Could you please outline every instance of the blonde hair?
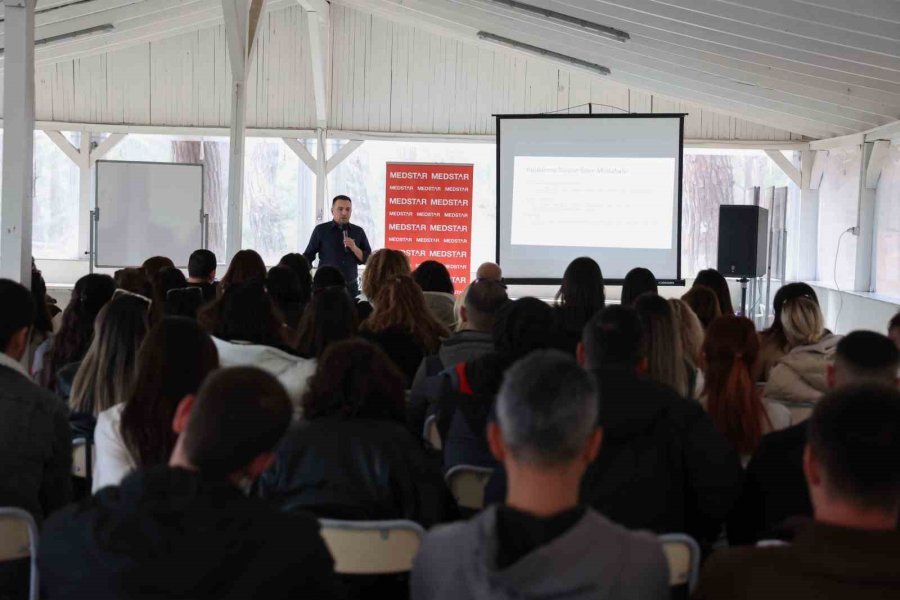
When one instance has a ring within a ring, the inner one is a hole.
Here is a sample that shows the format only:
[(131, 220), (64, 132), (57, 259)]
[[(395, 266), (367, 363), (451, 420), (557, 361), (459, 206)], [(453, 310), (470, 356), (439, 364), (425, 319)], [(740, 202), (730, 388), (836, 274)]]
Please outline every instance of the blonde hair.
[(698, 317), (686, 302), (676, 298), (667, 300), (672, 307), (679, 331), (685, 356), (692, 366), (697, 367), (700, 363), (700, 359), (704, 337), (704, 329)]
[(373, 306), (380, 291), (387, 281), (400, 276), (410, 276), (411, 270), (408, 257), (402, 251), (385, 248), (372, 253), (367, 262), (362, 278), (362, 291)]
[(817, 303), (807, 297), (799, 297), (785, 302), (782, 308), (781, 321), (785, 336), (791, 348), (799, 346), (815, 344), (819, 342), (825, 333), (824, 318)]
[(672, 307), (666, 300), (655, 294), (644, 294), (637, 298), (634, 305), (643, 326), (645, 335), (644, 344), (648, 365), (647, 375), (653, 380), (670, 386), (683, 397), (688, 397), (689, 391), (687, 367), (684, 358), (684, 353), (676, 316)]
[(425, 303), (424, 294), (411, 276), (399, 276), (384, 282), (375, 303), (373, 312), (360, 326), (361, 331), (379, 332), (396, 326), (410, 333), (428, 353), (438, 352), (442, 338), (450, 336), (449, 330), (432, 316)]

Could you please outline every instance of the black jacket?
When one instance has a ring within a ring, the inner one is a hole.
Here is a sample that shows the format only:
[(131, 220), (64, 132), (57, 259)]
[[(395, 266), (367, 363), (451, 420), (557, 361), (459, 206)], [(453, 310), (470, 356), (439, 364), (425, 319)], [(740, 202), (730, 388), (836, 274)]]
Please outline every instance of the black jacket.
[(353, 520), (410, 519), (426, 527), (457, 518), (456, 505), (442, 478), (437, 457), (428, 454), (420, 437), (412, 435), (402, 423), (385, 420), (328, 417), (302, 422), (290, 431), (279, 447), (275, 465), (261, 476), (257, 484), (257, 493), (288, 512), (303, 510), (324, 517)]
[[(601, 397), (599, 419), (604, 435), (598, 457), (589, 467), (582, 481), (581, 500), (612, 520), (630, 529), (648, 529), (658, 533), (683, 532), (706, 544), (714, 542), (740, 491), (742, 472), (739, 458), (728, 442), (714, 427), (709, 417), (699, 403), (682, 398), (669, 388), (623, 369), (606, 369), (596, 373)], [(505, 492), (505, 482), (491, 482), (489, 500), (499, 500)]]
[(131, 473), (119, 487), (108, 487), (82, 505), (74, 505), (49, 518), (42, 533), (40, 549), (41, 582), (48, 598), (111, 600), (162, 598), (220, 599), (275, 598), (334, 598), (338, 592), (331, 557), (318, 532), (318, 523), (308, 515), (282, 515), (257, 499), (244, 497), (237, 488), (223, 481), (208, 481), (196, 472), (162, 466)]
[(5, 366), (0, 366), (0, 506), (15, 506), (27, 510), (40, 523), (44, 516), (68, 503), (71, 499), (72, 446), (68, 418), (68, 408), (55, 395), (31, 381), (25, 374)]
[(425, 355), (425, 350), (412, 334), (406, 330), (398, 327), (392, 327), (378, 331), (361, 331), (360, 336), (381, 348), (395, 364), (404, 376), (406, 390), (410, 388), (419, 365)]
[(746, 470), (744, 489), (732, 516), (729, 520), (728, 537), (732, 545), (753, 544), (762, 539), (780, 537), (777, 527), (792, 517), (812, 517), (813, 511), (803, 470), (803, 454), (807, 439), (808, 423), (804, 422), (783, 430), (767, 434), (763, 437)]

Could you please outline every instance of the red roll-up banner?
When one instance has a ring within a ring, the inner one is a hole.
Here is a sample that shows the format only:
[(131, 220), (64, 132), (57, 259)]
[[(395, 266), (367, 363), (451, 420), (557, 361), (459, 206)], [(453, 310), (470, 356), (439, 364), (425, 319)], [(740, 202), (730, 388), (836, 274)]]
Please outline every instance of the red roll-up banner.
[(438, 260), (448, 268), (458, 294), (468, 283), (471, 270), (471, 238), (474, 165), (415, 163), (386, 163), (385, 247), (403, 251), (409, 256), (412, 269), (427, 260)]

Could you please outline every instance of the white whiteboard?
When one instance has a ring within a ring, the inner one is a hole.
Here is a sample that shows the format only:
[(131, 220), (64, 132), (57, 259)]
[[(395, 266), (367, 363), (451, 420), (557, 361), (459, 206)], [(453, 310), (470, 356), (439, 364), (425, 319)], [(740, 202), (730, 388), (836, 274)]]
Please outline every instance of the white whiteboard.
[(98, 211), (95, 234), (95, 265), (101, 267), (116, 267), (139, 266), (148, 257), (160, 255), (169, 257), (179, 266), (184, 267), (193, 251), (203, 247), (203, 166), (190, 164), (108, 161), (98, 161), (96, 165), (95, 206)]

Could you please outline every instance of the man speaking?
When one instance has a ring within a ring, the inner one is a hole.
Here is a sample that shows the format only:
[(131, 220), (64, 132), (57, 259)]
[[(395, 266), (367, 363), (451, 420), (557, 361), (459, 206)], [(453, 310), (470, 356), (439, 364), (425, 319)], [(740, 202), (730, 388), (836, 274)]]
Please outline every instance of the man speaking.
[(345, 277), (349, 291), (354, 298), (359, 294), (358, 279), (358, 265), (365, 264), (372, 251), (363, 228), (349, 223), (352, 211), (352, 201), (347, 195), (338, 195), (333, 199), (331, 210), (333, 221), (320, 224), (314, 228), (306, 250), (303, 254), (311, 264), (318, 253), (319, 259), (319, 267), (328, 266), (336, 267)]

